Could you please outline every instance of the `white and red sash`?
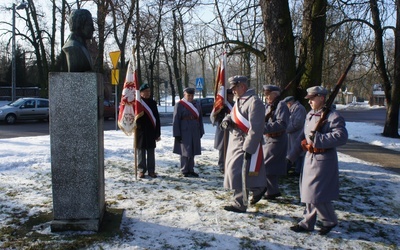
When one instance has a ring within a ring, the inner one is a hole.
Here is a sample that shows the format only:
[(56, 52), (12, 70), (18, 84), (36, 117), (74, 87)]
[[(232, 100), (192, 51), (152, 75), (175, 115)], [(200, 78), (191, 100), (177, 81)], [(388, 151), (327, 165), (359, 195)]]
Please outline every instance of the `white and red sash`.
[(152, 122), (154, 128), (156, 128), (156, 119), (151, 109), (143, 100), (144, 99), (140, 99), (140, 101), (143, 107), (145, 112)]
[(199, 112), (195, 106), (190, 102), (189, 102), (185, 99), (184, 98), (180, 100), (180, 103), (189, 110), (196, 119), (200, 118), (199, 117)]
[[(261, 140), (254, 154), (252, 154), (252, 155), (250, 163), (249, 172), (249, 176), (257, 176), (261, 167), (263, 163), (263, 153)], [(248, 120), (239, 112), (238, 107), (236, 104), (233, 107), (231, 117), (233, 121), (240, 130), (247, 134), (250, 128), (250, 124)]]

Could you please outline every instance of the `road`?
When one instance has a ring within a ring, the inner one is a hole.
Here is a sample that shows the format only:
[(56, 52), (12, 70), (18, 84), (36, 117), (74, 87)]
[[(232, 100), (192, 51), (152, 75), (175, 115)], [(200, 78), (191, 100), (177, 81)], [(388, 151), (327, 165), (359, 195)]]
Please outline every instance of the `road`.
[(374, 124), (379, 125), (383, 126), (385, 122), (386, 116), (386, 109), (387, 108), (383, 107), (381, 108), (371, 109), (359, 110), (361, 109), (345, 110), (339, 110), (340, 114), (344, 117), (346, 121), (351, 122), (355, 122), (376, 123)]
[[(0, 139), (8, 138), (21, 137), (44, 135), (49, 135), (49, 125), (47, 122), (31, 121), (20, 121), (13, 125), (8, 125), (3, 122), (0, 122)], [(377, 109), (368, 109), (362, 110), (358, 109), (354, 110), (341, 110), (339, 111), (348, 122), (363, 122), (374, 123), (378, 125), (384, 125), (385, 119), (386, 113), (385, 115), (386, 109), (384, 108), (379, 108)], [(172, 113), (160, 113), (161, 126), (172, 126)], [(115, 120), (111, 119), (112, 120), (104, 120), (104, 130), (116, 130), (116, 125)], [(210, 123), (209, 117), (205, 116), (203, 119), (204, 123)]]

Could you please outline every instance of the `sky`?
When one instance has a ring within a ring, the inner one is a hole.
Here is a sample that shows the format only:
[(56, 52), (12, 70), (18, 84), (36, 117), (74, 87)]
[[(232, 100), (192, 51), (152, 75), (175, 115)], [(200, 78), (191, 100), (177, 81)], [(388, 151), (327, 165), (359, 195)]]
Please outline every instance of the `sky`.
[[(172, 153), (173, 138), (171, 126), (162, 127), (161, 141), (157, 143), (156, 154), (156, 171), (160, 177), (153, 179), (148, 178), (135, 180), (134, 174), (132, 136), (127, 136), (121, 131), (104, 131), (105, 161), (105, 197), (108, 209), (124, 210), (120, 229), (124, 234), (109, 238), (107, 242), (95, 242), (84, 249), (288, 249), (399, 249), (400, 242), (400, 176), (371, 163), (339, 153), (340, 182), (341, 186), (340, 199), (333, 204), (339, 219), (339, 225), (326, 236), (318, 235), (318, 227), (311, 233), (294, 233), (289, 228), (301, 219), (304, 205), (299, 202), (298, 193), (298, 179), (294, 177), (281, 178), (281, 190), (283, 196), (274, 201), (262, 200), (254, 206), (250, 206), (246, 214), (238, 214), (226, 211), (221, 208), (229, 203), (232, 193), (222, 187), (223, 177), (218, 170), (217, 163), (218, 152), (213, 148), (215, 127), (205, 123), (205, 134), (202, 139), (202, 155), (195, 157), (195, 170), (200, 174), (200, 178), (183, 178), (179, 172), (179, 156)], [(0, 139), (0, 247), (17, 242), (9, 242), (10, 238), (1, 234), (9, 227), (13, 228), (40, 214), (49, 214), (52, 210), (51, 171), (50, 136), (37, 136), (6, 139)], [(378, 135), (383, 131), (382, 126), (365, 123), (347, 122), (346, 126), (349, 132), (349, 139), (366, 142), (400, 151), (399, 139), (384, 138)], [(41, 241), (35, 241), (20, 239), (26, 247), (36, 247), (43, 243), (56, 249), (58, 242), (71, 242), (71, 237), (89, 234), (91, 232), (51, 233), (49, 221), (36, 225), (27, 235), (38, 234), (48, 236)], [(343, 106), (338, 105), (339, 112)]]

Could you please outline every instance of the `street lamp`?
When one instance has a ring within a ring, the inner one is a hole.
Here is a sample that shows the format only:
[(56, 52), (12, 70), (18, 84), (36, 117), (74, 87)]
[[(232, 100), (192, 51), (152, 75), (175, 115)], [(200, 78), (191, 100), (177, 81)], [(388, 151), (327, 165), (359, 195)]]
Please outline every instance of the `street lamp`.
[(11, 89), (12, 101), (15, 101), (16, 97), (16, 52), (15, 33), (15, 16), (16, 10), (19, 10), (27, 8), (27, 4), (24, 2), (23, 2), (17, 6), (13, 2), (12, 11), (13, 11), (12, 14), (12, 84)]

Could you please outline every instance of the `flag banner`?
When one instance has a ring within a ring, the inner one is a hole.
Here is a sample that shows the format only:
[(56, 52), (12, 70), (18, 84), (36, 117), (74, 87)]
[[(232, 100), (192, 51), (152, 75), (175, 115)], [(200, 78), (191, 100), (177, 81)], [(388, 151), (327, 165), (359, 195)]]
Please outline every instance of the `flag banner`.
[(128, 136), (132, 135), (136, 126), (136, 119), (143, 115), (144, 111), (141, 101), (140, 93), (139, 89), (138, 74), (135, 61), (133, 57), (129, 62), (124, 84), (122, 92), (121, 100), (119, 110), (118, 121), (118, 125), (121, 130)]
[(215, 85), (214, 90), (214, 95), (215, 99), (214, 103), (213, 108), (210, 115), (210, 120), (213, 125), (215, 125), (216, 118), (219, 113), (223, 110), (226, 98), (225, 73), (226, 63), (226, 53), (224, 52), (220, 60), (220, 64), (218, 68)]

